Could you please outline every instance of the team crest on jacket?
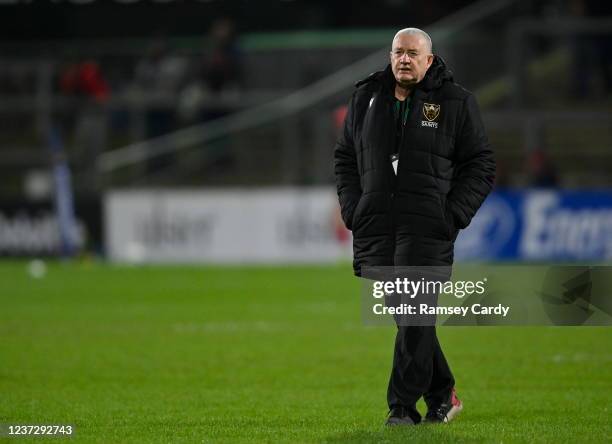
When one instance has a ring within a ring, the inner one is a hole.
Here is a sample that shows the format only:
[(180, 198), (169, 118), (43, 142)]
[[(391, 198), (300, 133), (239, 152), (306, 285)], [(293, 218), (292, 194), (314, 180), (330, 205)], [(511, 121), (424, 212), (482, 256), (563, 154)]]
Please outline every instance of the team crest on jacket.
[(436, 120), (440, 113), (440, 104), (435, 104), (423, 103), (423, 115), (427, 120), (422, 120), (422, 126), (437, 128), (439, 123)]
[(423, 113), (425, 117), (428, 121), (432, 121), (436, 120), (439, 115), (440, 111), (440, 105), (436, 104), (434, 104), (424, 103), (423, 108)]

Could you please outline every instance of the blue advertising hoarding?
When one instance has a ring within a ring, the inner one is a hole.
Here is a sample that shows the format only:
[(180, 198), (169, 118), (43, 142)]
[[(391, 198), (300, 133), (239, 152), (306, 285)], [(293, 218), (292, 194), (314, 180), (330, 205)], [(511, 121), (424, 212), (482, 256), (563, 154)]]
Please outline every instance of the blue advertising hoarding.
[(547, 261), (603, 261), (612, 259), (612, 191), (572, 191), (540, 190), (535, 189), (520, 191), (496, 191), (489, 196), (469, 226), (461, 232), (456, 242), (455, 255), (456, 260), (494, 260)]

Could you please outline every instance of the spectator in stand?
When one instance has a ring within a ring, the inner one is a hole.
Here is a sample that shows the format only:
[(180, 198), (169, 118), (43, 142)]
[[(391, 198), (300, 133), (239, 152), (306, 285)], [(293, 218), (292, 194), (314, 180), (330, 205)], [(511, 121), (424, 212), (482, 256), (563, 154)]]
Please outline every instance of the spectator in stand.
[(75, 172), (80, 184), (93, 190), (96, 186), (96, 171), (95, 162), (99, 154), (103, 153), (107, 143), (107, 114), (104, 106), (110, 95), (110, 88), (97, 61), (87, 59), (87, 61), (68, 64), (61, 71), (59, 77), (59, 89), (64, 96), (79, 100), (78, 107), (75, 114), (76, 118), (74, 125), (73, 136), (74, 152), (71, 160), (76, 168)]
[(213, 23), (209, 33), (211, 45), (211, 52), (205, 64), (204, 71), (204, 79), (210, 91), (218, 94), (230, 90), (238, 90), (242, 88), (243, 84), (243, 78), (242, 55), (237, 44), (237, 36), (234, 23), (228, 19), (222, 19)]
[(191, 81), (183, 91), (181, 95), (181, 114), (185, 119), (206, 121), (221, 117), (232, 111), (233, 107), (227, 106), (227, 100), (239, 99), (244, 86), (243, 77), (243, 56), (238, 45), (234, 22), (229, 19), (219, 19), (213, 23), (209, 31), (205, 50), (201, 59), (194, 70)]
[(138, 62), (135, 73), (136, 88), (145, 93), (148, 98), (159, 99), (159, 106), (150, 107), (147, 114), (147, 138), (159, 136), (172, 131), (175, 126), (174, 106), (164, 102), (173, 101), (184, 81), (187, 69), (187, 60), (172, 53), (165, 38), (161, 37), (154, 41), (144, 57)]
[(110, 91), (108, 84), (101, 71), (99, 64), (96, 61), (91, 60), (80, 63), (70, 64), (61, 72), (60, 79), (60, 88), (63, 93), (67, 95), (75, 95), (90, 98), (99, 103), (103, 102), (108, 98)]
[[(136, 88), (143, 92), (148, 101), (155, 100), (155, 106), (149, 102), (146, 113), (146, 132), (145, 137), (149, 139), (164, 135), (177, 129), (175, 101), (185, 80), (188, 64), (186, 59), (173, 53), (169, 48), (167, 40), (163, 37), (159, 37), (154, 41), (144, 57), (137, 64), (135, 75)], [(148, 172), (157, 172), (174, 163), (174, 156), (170, 154), (153, 158), (147, 163)]]

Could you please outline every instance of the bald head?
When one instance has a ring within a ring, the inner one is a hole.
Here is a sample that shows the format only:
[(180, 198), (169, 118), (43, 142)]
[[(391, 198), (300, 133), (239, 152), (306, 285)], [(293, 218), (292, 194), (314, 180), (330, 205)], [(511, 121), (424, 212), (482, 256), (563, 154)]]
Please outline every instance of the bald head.
[(431, 54), (433, 49), (432, 41), (429, 35), (424, 31), (418, 28), (409, 27), (411, 28), (405, 28), (400, 30), (395, 34), (392, 45), (393, 47), (393, 43), (395, 43), (399, 36), (404, 35), (410, 35), (415, 36), (421, 39), (425, 45), (424, 48), (427, 52)]

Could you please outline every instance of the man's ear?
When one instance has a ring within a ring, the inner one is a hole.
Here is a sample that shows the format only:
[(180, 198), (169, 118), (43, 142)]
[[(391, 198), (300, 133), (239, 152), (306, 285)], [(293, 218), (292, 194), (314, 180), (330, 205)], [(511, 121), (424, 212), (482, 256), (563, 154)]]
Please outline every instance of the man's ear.
[(434, 58), (434, 56), (433, 54), (429, 54), (427, 57), (427, 70), (430, 67), (433, 62)]

